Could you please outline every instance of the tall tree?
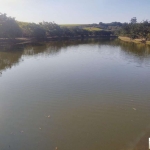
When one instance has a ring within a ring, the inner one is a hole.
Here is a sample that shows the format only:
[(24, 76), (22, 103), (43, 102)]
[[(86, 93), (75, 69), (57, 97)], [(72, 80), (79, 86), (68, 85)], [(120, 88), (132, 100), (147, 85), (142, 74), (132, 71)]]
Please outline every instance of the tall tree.
[(16, 18), (8, 17), (6, 16), (8, 15), (0, 13), (0, 36), (2, 37), (9, 38), (13, 38), (21, 36), (21, 30), (15, 19)]
[(137, 19), (138, 18), (134, 17), (132, 18), (131, 18), (130, 22), (133, 24), (137, 23)]

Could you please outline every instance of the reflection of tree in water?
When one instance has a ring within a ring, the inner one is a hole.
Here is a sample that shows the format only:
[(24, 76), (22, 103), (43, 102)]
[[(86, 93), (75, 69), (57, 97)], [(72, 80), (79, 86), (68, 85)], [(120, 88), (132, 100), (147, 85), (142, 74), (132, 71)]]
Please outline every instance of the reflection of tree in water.
[(21, 55), (22, 57), (23, 51), (21, 49), (17, 50), (16, 50), (14, 46), (11, 50), (9, 49), (10, 47), (9, 48), (5, 47), (5, 48), (0, 47), (0, 71), (7, 69), (12, 67), (12, 65), (15, 65), (19, 63), (20, 61)]
[(145, 56), (145, 57), (149, 55), (150, 55), (150, 46), (143, 44), (130, 43), (121, 41), (118, 41), (119, 46), (126, 52), (130, 54), (132, 54), (136, 56), (143, 56), (141, 57)]
[(68, 47), (73, 47), (81, 45), (85, 45), (87, 44), (90, 46), (94, 45), (98, 45), (99, 47), (107, 45), (107, 46), (120, 47), (122, 47), (121, 48), (127, 57), (133, 57), (140, 60), (143, 60), (149, 56), (150, 56), (150, 47), (140, 44), (131, 43), (123, 42), (119, 40), (110, 40), (100, 39), (95, 40), (89, 39), (91, 40), (85, 40), (59, 41), (55, 41), (46, 43), (30, 44), (21, 45), (4, 47), (0, 47), (0, 71), (10, 68), (14, 65), (18, 64), (20, 61), (22, 56), (29, 56), (48, 55), (54, 55), (59, 54), (59, 53), (62, 49), (65, 50), (66, 48), (66, 51)]
[(140, 66), (144, 64), (148, 65), (149, 67), (150, 63), (150, 60), (149, 62), (150, 56), (150, 46), (144, 44), (128, 43), (129, 42), (118, 41), (118, 43), (121, 48), (123, 55), (125, 58), (129, 63), (131, 62), (133, 62), (131, 63), (136, 62), (136, 65), (137, 63), (139, 67)]

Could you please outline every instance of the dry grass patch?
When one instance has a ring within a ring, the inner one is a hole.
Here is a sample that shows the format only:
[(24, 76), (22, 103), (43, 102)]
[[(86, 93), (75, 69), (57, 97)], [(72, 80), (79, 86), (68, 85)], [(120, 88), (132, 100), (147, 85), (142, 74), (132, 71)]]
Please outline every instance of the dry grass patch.
[[(142, 39), (131, 39), (128, 37), (123, 37), (119, 36), (118, 38), (123, 41), (130, 42), (138, 43), (142, 43)], [(147, 41), (146, 44), (150, 45), (150, 41)]]

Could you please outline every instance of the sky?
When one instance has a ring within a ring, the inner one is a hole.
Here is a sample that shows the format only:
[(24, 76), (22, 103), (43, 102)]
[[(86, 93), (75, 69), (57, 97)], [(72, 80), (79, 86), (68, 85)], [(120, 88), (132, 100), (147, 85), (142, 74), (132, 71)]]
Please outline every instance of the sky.
[(6, 13), (8, 17), (9, 16), (14, 17), (19, 21), (29, 22), (33, 22), (37, 23), (42, 21), (53, 22), (53, 21), (58, 24), (84, 24), (97, 23), (101, 22), (108, 23), (116, 21), (121, 22), (129, 22), (132, 17), (137, 17), (138, 22), (142, 21), (143, 20), (150, 20), (150, 0), (0, 0), (0, 12), (2, 13)]

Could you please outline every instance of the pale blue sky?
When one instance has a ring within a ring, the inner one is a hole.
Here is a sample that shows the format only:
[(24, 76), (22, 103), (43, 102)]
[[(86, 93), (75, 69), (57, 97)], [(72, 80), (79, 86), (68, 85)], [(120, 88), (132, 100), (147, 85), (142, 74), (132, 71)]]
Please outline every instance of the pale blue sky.
[(8, 16), (11, 16), (16, 18), (16, 20), (28, 22), (34, 22), (49, 21), (47, 22), (53, 21), (59, 24), (88, 23), (110, 22), (116, 21), (123, 22), (129, 22), (129, 20), (133, 17), (137, 17), (138, 21), (141, 21), (146, 19), (150, 20), (150, 0), (0, 0), (0, 12), (8, 14)]

